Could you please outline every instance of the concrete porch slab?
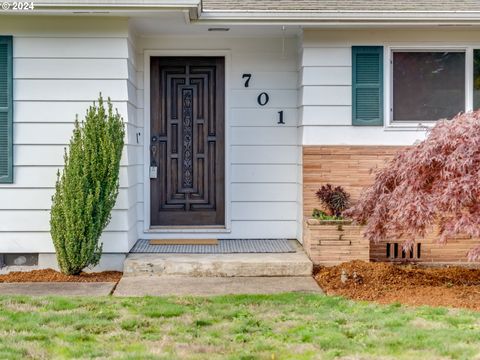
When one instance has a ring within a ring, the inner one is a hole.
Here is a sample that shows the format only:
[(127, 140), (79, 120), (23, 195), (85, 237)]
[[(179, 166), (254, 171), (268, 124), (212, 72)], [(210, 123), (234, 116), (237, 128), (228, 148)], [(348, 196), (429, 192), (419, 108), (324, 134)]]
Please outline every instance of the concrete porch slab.
[(33, 283), (0, 283), (0, 295), (17, 295), (40, 296), (108, 296), (112, 291), (114, 289), (115, 283), (106, 282), (86, 283), (58, 282), (37, 282)]
[(153, 296), (208, 296), (238, 294), (269, 294), (289, 292), (309, 292), (322, 294), (323, 292), (313, 278), (309, 276), (301, 277), (208, 277), (163, 276), (161, 277), (151, 276), (143, 276), (141, 277), (123, 277), (115, 289), (114, 296), (144, 296), (148, 295)]
[(296, 252), (282, 253), (239, 253), (217, 254), (167, 254), (163, 253), (147, 254), (128, 254), (124, 264), (124, 277), (137, 276), (176, 276), (199, 277), (271, 277), (300, 276), (312, 276), (313, 265), (301, 246), (295, 241), (291, 241)]

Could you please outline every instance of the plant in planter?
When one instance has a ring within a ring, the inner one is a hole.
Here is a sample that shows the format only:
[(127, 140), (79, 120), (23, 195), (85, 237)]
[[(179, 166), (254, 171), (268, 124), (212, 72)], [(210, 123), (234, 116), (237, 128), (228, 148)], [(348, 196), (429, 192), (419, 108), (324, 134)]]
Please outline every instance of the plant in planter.
[(317, 197), (321, 202), (326, 211), (314, 209), (312, 215), (315, 219), (322, 220), (343, 220), (342, 213), (349, 207), (350, 203), (350, 195), (340, 186), (333, 187), (331, 184), (326, 184), (319, 189), (316, 193)]
[(52, 238), (56, 250), (57, 260), (62, 273), (69, 275), (79, 274), (85, 267), (98, 265), (102, 251), (102, 245), (99, 240), (103, 230), (109, 223), (111, 216), (111, 211), (116, 201), (119, 187), (119, 169), (125, 134), (123, 120), (116, 110), (114, 113), (110, 98), (107, 102), (107, 109), (105, 109), (103, 99), (100, 94), (99, 101), (88, 109), (85, 120), (80, 123), (77, 117), (69, 148), (65, 153), (64, 157), (65, 165), (62, 173), (58, 172), (55, 193), (52, 199), (51, 217), (50, 221)]
[(358, 259), (368, 261), (369, 259), (369, 243), (363, 238), (361, 227), (356, 225), (352, 225), (351, 220), (343, 218), (342, 214), (350, 205), (350, 195), (340, 186), (333, 187), (331, 184), (326, 184), (319, 189), (316, 194), (324, 210), (314, 209), (312, 215), (313, 219), (307, 219), (305, 223), (304, 234), (304, 247), (314, 264), (333, 265), (352, 260)]

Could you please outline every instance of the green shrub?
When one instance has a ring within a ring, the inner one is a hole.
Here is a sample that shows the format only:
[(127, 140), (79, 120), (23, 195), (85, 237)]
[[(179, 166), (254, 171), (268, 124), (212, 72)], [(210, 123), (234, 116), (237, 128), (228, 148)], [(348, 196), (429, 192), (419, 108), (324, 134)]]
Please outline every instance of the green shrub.
[(344, 220), (342, 219), (344, 218), (340, 217), (329, 215), (325, 212), (316, 208), (314, 210), (313, 208), (312, 216), (314, 219), (321, 220)]
[(51, 217), (50, 221), (52, 238), (56, 251), (58, 263), (62, 272), (66, 274), (79, 274), (85, 267), (98, 265), (102, 251), (102, 244), (98, 243), (102, 232), (109, 222), (111, 217), (111, 211), (116, 201), (119, 187), (119, 170), (125, 132), (122, 118), (113, 108), (109, 98), (106, 110), (101, 94), (98, 101), (98, 107), (95, 103), (88, 110), (84, 122), (79, 123), (77, 115), (75, 126), (68, 151), (64, 155), (65, 166), (61, 175), (59, 170), (57, 176), (56, 191), (52, 199)]

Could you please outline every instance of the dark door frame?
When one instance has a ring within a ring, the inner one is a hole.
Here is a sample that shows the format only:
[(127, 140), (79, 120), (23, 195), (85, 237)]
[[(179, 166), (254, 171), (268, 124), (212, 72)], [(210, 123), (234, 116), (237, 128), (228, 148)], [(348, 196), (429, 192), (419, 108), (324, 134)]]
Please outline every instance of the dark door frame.
[[(196, 234), (201, 237), (201, 234), (227, 233), (231, 232), (231, 183), (230, 175), (231, 171), (230, 154), (230, 137), (229, 120), (230, 116), (229, 109), (229, 104), (231, 57), (231, 50), (144, 50), (144, 99), (143, 103), (144, 111), (143, 117), (144, 123), (143, 137), (144, 143), (143, 200), (143, 231), (145, 239), (151, 236), (156, 238), (161, 234), (189, 233)], [(150, 128), (151, 124), (150, 109), (151, 104), (150, 97), (150, 85), (151, 81), (150, 66), (152, 57), (224, 57), (224, 63), (224, 162), (224, 225), (218, 226), (214, 225), (160, 226), (151, 226), (150, 206), (151, 206), (149, 173), (150, 165), (148, 160), (150, 152)], [(142, 131), (138, 135), (142, 136)]]

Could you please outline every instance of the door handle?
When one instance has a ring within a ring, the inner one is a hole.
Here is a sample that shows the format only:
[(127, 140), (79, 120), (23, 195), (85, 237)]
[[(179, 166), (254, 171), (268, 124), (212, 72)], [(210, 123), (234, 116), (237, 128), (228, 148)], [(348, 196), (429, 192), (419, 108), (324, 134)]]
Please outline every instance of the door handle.
[(158, 176), (158, 167), (156, 163), (156, 158), (157, 146), (158, 145), (154, 144), (150, 146), (151, 152), (151, 163), (150, 167), (149, 174), (150, 179), (156, 179)]

